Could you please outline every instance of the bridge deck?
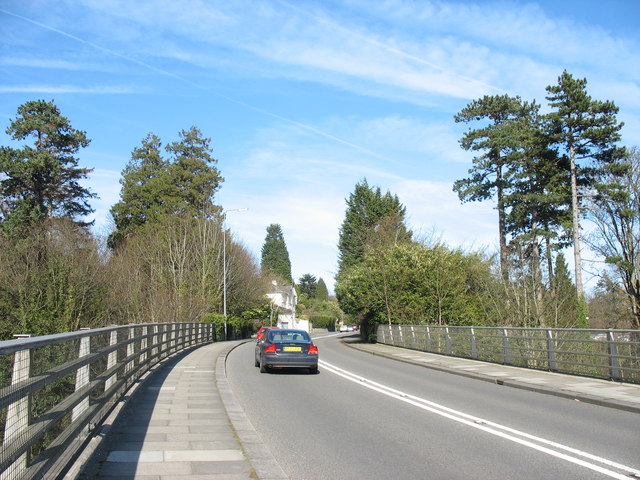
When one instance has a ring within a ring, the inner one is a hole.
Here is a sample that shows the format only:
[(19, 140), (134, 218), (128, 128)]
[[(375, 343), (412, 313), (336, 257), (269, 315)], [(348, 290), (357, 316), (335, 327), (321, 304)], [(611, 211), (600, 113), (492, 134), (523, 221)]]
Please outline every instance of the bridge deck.
[[(101, 443), (91, 456), (80, 461), (86, 466), (78, 477), (83, 478), (159, 480), (180, 479), (282, 479), (287, 478), (236, 403), (226, 379), (224, 360), (228, 351), (240, 342), (221, 342), (198, 348), (168, 360), (140, 384), (114, 420), (108, 420), (103, 428)], [(640, 413), (640, 386), (486, 363), (414, 351), (383, 345), (361, 344), (355, 336), (344, 336), (345, 343), (370, 353), (514, 387), (561, 396)]]

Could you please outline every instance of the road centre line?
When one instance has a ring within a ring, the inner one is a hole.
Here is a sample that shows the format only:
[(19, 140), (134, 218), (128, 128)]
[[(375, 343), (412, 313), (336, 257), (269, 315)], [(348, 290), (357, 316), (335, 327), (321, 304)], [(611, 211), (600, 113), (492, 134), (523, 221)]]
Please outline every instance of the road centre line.
[[(319, 362), (323, 369), (365, 387), (430, 412), (505, 439), (531, 448), (550, 455), (620, 480), (629, 480), (629, 478), (640, 478), (640, 471), (616, 462), (564, 445), (477, 417), (450, 408), (425, 399), (411, 395), (362, 377), (321, 360)], [(622, 474), (576, 457), (581, 457), (628, 473)], [(570, 452), (573, 456), (554, 450), (543, 445)]]

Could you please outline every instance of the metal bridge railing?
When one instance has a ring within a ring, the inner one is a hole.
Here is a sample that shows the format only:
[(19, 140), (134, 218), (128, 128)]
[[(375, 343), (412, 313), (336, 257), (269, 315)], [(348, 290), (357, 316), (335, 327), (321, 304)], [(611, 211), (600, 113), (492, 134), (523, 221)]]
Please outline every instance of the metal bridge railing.
[(100, 423), (131, 385), (143, 374), (160, 361), (184, 349), (215, 341), (213, 325), (205, 323), (167, 323), (118, 326), (30, 338), (28, 336), (0, 342), (0, 440), (2, 447), (0, 454), (0, 480), (57, 478), (75, 457), (93, 428)]
[(573, 329), (449, 326), (415, 325), (393, 325), (380, 324), (377, 330), (377, 342), (405, 348), (502, 364), (640, 384), (640, 330)]

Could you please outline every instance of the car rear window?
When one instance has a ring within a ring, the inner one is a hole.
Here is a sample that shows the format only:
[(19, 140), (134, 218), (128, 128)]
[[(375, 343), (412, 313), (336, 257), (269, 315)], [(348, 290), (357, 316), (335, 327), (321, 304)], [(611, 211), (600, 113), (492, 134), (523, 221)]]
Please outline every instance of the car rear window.
[(269, 332), (269, 341), (287, 341), (296, 342), (294, 341), (309, 342), (310, 338), (306, 332), (302, 331), (298, 332), (284, 331), (279, 331), (275, 330)]

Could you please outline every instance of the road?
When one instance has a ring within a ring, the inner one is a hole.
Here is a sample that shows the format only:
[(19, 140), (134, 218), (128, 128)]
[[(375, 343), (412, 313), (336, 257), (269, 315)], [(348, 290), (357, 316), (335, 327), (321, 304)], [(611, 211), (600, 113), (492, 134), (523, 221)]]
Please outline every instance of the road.
[(231, 352), (227, 362), (227, 373), (232, 390), (245, 413), (286, 473), (294, 480), (337, 479), (577, 479), (633, 478), (627, 473), (640, 470), (640, 415), (497, 385), (374, 356), (350, 348), (339, 342), (339, 336), (327, 336), (316, 340), (320, 350), (320, 374), (311, 375), (293, 370), (263, 374), (253, 365), (253, 342), (242, 345)]

